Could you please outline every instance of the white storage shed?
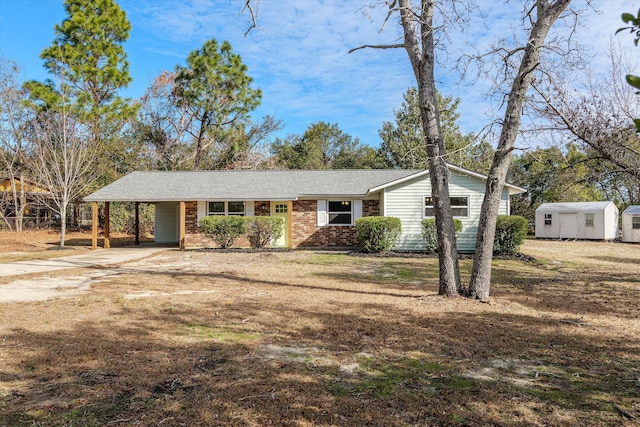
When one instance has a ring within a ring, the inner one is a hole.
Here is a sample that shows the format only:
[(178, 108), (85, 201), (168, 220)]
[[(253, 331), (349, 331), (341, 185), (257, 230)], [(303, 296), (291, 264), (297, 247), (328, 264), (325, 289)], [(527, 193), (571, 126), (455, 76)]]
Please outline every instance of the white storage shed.
[(585, 239), (598, 240), (612, 240), (618, 238), (618, 226), (619, 210), (611, 200), (601, 202), (578, 202), (544, 203), (536, 209), (535, 218), (535, 238)]
[(637, 206), (629, 206), (622, 214), (622, 242), (629, 242), (640, 243), (640, 206), (636, 205)]

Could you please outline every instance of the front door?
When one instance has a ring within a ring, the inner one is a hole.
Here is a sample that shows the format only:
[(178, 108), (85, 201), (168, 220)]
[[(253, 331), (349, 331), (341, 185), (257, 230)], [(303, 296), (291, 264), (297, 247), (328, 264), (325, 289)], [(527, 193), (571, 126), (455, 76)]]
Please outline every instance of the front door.
[(289, 204), (286, 202), (271, 202), (271, 216), (281, 218), (283, 218), (283, 231), (281, 237), (272, 241), (272, 246), (277, 247), (287, 247), (289, 240)]

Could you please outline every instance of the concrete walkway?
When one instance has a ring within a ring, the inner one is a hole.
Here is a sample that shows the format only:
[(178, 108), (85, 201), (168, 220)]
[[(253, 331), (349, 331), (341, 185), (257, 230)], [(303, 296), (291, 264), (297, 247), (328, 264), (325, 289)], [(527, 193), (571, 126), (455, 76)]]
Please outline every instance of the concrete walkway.
[(151, 246), (126, 247), (122, 247), (107, 249), (98, 249), (84, 254), (44, 260), (31, 260), (0, 264), (0, 277), (46, 272), (74, 268), (92, 268), (124, 263), (147, 257), (161, 251), (170, 250), (168, 247), (149, 245)]

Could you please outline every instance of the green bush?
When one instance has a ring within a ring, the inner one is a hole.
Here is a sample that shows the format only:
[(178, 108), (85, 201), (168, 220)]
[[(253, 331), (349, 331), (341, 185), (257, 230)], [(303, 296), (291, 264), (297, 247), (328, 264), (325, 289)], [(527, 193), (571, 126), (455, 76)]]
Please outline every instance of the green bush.
[(513, 254), (517, 253), (521, 245), (524, 241), (527, 235), (528, 226), (528, 222), (526, 218), (521, 216), (516, 216), (500, 215), (497, 219), (493, 250), (494, 254)]
[[(424, 219), (421, 223), (422, 232), (422, 236), (425, 241), (426, 245), (426, 251), (437, 252), (438, 247), (437, 230), (436, 226), (435, 219)], [(462, 231), (463, 226), (462, 221), (458, 219), (454, 219), (454, 227), (456, 235)]]
[(282, 235), (284, 222), (283, 218), (264, 216), (257, 216), (253, 217), (246, 217), (245, 219), (246, 235), (252, 248), (263, 248), (273, 240), (279, 239)]
[(201, 232), (211, 237), (221, 248), (226, 249), (233, 245), (234, 241), (245, 233), (245, 221), (243, 216), (207, 216), (200, 219), (200, 232)]
[(364, 252), (381, 252), (390, 250), (395, 244), (401, 233), (401, 222), (399, 218), (392, 217), (372, 216), (370, 217), (363, 217), (356, 219), (356, 228), (358, 240)]

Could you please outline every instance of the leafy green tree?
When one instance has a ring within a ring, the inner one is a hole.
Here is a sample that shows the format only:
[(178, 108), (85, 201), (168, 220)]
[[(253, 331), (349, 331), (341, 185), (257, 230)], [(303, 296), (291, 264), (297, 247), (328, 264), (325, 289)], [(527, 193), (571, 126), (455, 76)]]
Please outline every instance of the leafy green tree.
[(134, 116), (135, 110), (128, 100), (120, 97), (117, 92), (130, 84), (129, 66), (123, 44), (128, 38), (131, 27), (123, 11), (114, 0), (65, 0), (65, 9), (67, 16), (62, 23), (54, 27), (55, 37), (51, 46), (43, 50), (41, 57), (44, 61), (44, 67), (59, 81), (48, 80), (43, 83), (35, 81), (24, 83), (29, 91), (32, 105), (42, 112), (61, 105), (64, 97), (70, 114), (87, 125), (91, 142), (101, 146), (102, 156), (98, 166), (108, 167), (113, 173), (118, 173), (120, 158), (129, 149), (125, 139), (115, 137), (128, 119)]
[(358, 138), (354, 138), (340, 129), (337, 123), (331, 124), (322, 121), (311, 124), (302, 136), (291, 136), (283, 140), (278, 138), (272, 145), (272, 151), (280, 165), (289, 169), (355, 169), (384, 167), (384, 163), (373, 148), (361, 144)]
[[(427, 148), (424, 142), (424, 135), (420, 113), (418, 90), (414, 87), (409, 87), (405, 93), (401, 108), (394, 113), (396, 122), (384, 122), (379, 134), (382, 141), (380, 151), (391, 167), (403, 169), (428, 169), (428, 159)], [(468, 169), (483, 172), (488, 171), (493, 154), (493, 150), (490, 144), (483, 140), (477, 141), (473, 134), (463, 134), (456, 123), (460, 116), (457, 111), (460, 100), (449, 97), (443, 97), (440, 93), (436, 93), (436, 100), (440, 116), (442, 135), (447, 153), (446, 158), (448, 162)]]
[(511, 214), (523, 216), (532, 222), (535, 217), (535, 211), (540, 204), (547, 202), (580, 201), (589, 201), (602, 199), (604, 195), (598, 188), (596, 177), (592, 174), (592, 167), (588, 154), (580, 150), (579, 146), (575, 144), (568, 144), (564, 150), (558, 147), (542, 148), (527, 152), (514, 158), (510, 170), (509, 179), (516, 184), (528, 189), (527, 193), (511, 197)]
[(204, 43), (202, 48), (189, 53), (186, 67), (176, 66), (175, 91), (179, 101), (190, 110), (193, 121), (189, 132), (195, 140), (195, 149), (193, 157), (193, 169), (200, 169), (206, 152), (230, 126), (244, 119), (261, 103), (261, 90), (251, 88), (252, 78), (247, 75), (247, 66), (243, 64), (239, 55), (233, 53), (230, 43), (225, 41), (220, 45), (214, 38)]

